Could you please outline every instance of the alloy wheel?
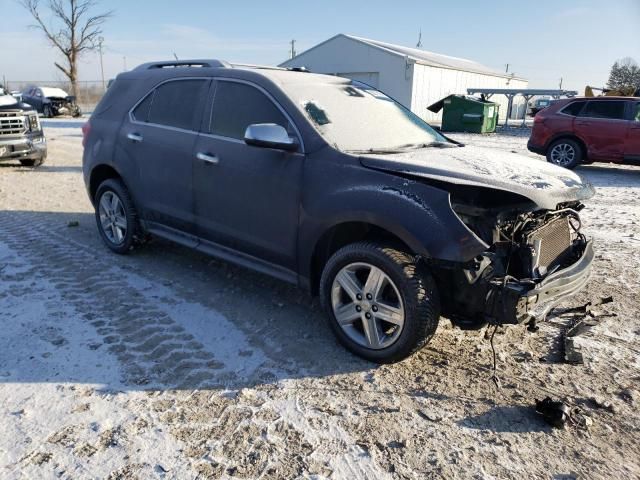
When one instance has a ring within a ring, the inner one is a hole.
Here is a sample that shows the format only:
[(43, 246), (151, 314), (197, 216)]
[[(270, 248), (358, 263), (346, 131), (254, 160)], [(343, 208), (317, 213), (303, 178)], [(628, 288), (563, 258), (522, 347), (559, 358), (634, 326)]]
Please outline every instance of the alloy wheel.
[(126, 214), (123, 203), (120, 199), (114, 192), (109, 190), (103, 193), (99, 202), (99, 215), (101, 227), (108, 240), (115, 245), (119, 245), (123, 243), (127, 232), (127, 223)]
[(554, 146), (552, 150), (550, 155), (552, 162), (557, 165), (565, 167), (573, 162), (576, 156), (576, 152), (574, 148), (571, 144), (565, 143), (561, 143)]
[(364, 261), (347, 265), (340, 270), (335, 277), (332, 285), (331, 298), (333, 313), (340, 327), (350, 339), (362, 346), (372, 349), (382, 349), (390, 346), (398, 339), (404, 326), (405, 314), (402, 298), (398, 289), (390, 277), (379, 268)]

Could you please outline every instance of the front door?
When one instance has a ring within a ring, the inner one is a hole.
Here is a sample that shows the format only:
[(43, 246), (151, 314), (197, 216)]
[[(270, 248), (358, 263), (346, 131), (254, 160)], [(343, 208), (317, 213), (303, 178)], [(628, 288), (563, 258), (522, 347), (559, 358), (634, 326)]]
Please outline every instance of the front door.
[(579, 115), (574, 121), (575, 131), (587, 146), (589, 160), (595, 160), (621, 162), (623, 157), (628, 125), (626, 117), (626, 102), (622, 100), (589, 100)]
[(194, 225), (193, 220), (193, 203), (192, 164), (193, 150), (204, 104), (207, 98), (210, 79), (177, 79), (161, 84), (146, 96), (133, 110), (130, 117), (124, 123), (120, 133), (120, 145), (127, 145), (123, 150), (130, 155), (137, 168), (137, 184), (128, 186), (135, 192), (137, 201), (145, 219), (175, 229), (192, 233)]
[(292, 152), (246, 145), (243, 139), (247, 126), (258, 123), (275, 123), (284, 127), (295, 137), (291, 121), (278, 104), (263, 89), (244, 82), (219, 79), (214, 87), (212, 109), (205, 114), (204, 132), (198, 136), (194, 152), (194, 186), (196, 219), (199, 235), (216, 244), (258, 259), (278, 268), (293, 273), (296, 269), (296, 252), (301, 180), (304, 158), (302, 151)]
[(632, 112), (628, 133), (627, 140), (625, 146), (625, 160), (640, 164), (640, 102), (635, 102), (632, 106)]

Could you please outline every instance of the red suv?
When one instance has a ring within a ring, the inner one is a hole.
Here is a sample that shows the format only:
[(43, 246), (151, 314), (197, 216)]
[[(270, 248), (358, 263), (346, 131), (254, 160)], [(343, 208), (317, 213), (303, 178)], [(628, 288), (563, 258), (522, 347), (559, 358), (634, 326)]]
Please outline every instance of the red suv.
[(640, 164), (640, 97), (594, 97), (592, 98), (575, 98), (559, 101), (537, 113), (528, 146), (530, 151), (546, 156), (549, 162), (568, 168), (573, 168), (582, 163), (590, 163), (595, 161), (634, 164)]

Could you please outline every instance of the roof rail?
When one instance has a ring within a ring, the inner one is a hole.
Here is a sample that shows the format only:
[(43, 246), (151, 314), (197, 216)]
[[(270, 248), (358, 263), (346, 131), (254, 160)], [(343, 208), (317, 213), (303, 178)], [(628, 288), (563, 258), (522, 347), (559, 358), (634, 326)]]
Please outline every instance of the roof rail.
[(140, 65), (134, 69), (137, 70), (147, 70), (168, 68), (187, 67), (214, 68), (227, 68), (232, 67), (227, 61), (212, 59), (210, 60), (185, 60), (165, 61), (151, 62)]

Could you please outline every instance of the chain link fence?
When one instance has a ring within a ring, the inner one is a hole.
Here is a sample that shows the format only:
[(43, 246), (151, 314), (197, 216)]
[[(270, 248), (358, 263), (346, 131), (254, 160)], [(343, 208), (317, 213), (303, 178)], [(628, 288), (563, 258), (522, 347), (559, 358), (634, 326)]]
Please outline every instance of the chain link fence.
[[(78, 81), (77, 102), (83, 112), (88, 113), (92, 112), (97, 104), (104, 94), (107, 87), (99, 79), (98, 81)], [(46, 87), (53, 87), (60, 88), (71, 95), (71, 84), (67, 81), (22, 80), (18, 80), (4, 79), (5, 85), (8, 91), (23, 91), (31, 86)]]

